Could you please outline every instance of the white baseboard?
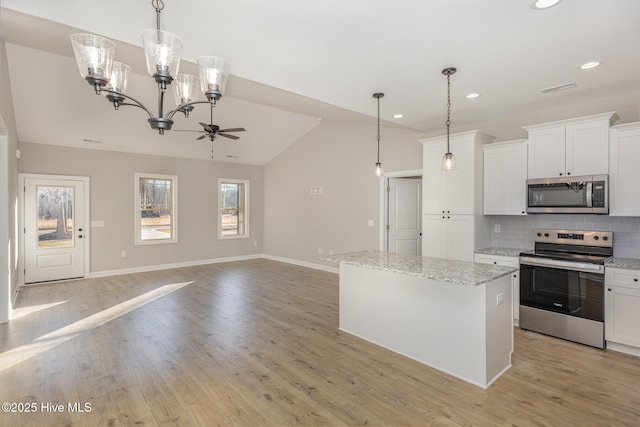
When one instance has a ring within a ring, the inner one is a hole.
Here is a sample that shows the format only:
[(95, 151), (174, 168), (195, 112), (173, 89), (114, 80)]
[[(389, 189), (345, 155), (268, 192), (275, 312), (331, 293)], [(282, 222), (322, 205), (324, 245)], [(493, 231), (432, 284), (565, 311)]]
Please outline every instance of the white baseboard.
[(332, 267), (314, 263), (287, 258), (270, 255), (264, 254), (263, 253), (262, 257), (269, 260), (282, 262), (286, 263), (310, 268), (338, 274), (339, 272), (339, 267)]
[(250, 255), (201, 260), (155, 265), (138, 267), (123, 269), (93, 272), (89, 274), (88, 278), (93, 278), (104, 277), (127, 274), (163, 270), (177, 268), (194, 266), (228, 262), (255, 259), (259, 259), (263, 257), (260, 253), (254, 255)]

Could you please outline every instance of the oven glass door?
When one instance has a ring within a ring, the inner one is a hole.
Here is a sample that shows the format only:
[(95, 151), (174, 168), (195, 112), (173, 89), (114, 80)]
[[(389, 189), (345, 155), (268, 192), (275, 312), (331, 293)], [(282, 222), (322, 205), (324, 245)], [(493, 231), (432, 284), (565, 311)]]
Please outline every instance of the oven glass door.
[(565, 314), (597, 321), (604, 321), (604, 275), (577, 271), (520, 264), (520, 304), (526, 306)]
[(573, 182), (575, 183), (534, 184), (528, 184), (528, 206), (531, 208), (552, 208), (556, 207), (565, 208), (584, 208), (588, 207), (588, 200), (587, 183)]

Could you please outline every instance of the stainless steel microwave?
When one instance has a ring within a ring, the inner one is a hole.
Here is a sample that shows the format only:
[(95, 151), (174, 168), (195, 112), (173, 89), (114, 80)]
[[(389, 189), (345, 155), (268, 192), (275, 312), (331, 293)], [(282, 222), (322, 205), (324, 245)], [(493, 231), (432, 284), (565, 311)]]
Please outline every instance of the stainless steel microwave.
[(562, 177), (539, 179), (530, 179), (526, 181), (527, 189), (527, 213), (582, 213), (609, 214), (608, 195), (608, 175), (590, 175), (586, 176)]

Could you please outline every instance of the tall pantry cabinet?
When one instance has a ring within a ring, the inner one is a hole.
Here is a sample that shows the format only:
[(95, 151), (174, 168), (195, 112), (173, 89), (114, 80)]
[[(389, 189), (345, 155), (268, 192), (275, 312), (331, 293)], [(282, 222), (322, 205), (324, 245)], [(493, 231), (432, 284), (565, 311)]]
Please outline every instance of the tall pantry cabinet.
[(450, 135), (450, 150), (456, 158), (457, 169), (452, 171), (441, 171), (442, 156), (447, 152), (447, 136), (419, 140), (423, 145), (423, 194), (422, 255), (425, 256), (467, 261), (473, 261), (475, 248), (490, 246), (490, 241), (488, 220), (483, 215), (482, 208), (483, 186), (483, 160), (482, 145), (495, 141), (495, 138), (475, 130)]

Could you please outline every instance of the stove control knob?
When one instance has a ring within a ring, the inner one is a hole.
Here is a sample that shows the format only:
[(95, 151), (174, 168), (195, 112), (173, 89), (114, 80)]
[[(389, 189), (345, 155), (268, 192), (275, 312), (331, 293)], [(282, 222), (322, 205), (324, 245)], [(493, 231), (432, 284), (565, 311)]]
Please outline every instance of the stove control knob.
[(537, 235), (539, 237), (543, 236), (542, 235), (542, 233), (538, 232)]
[(602, 240), (603, 239), (605, 241), (609, 240), (608, 239), (608, 237), (607, 236), (603, 236)]
[(549, 237), (549, 233), (545, 233), (544, 236), (548, 238)]
[(599, 236), (596, 235), (592, 238), (597, 241), (598, 239), (599, 241)]

